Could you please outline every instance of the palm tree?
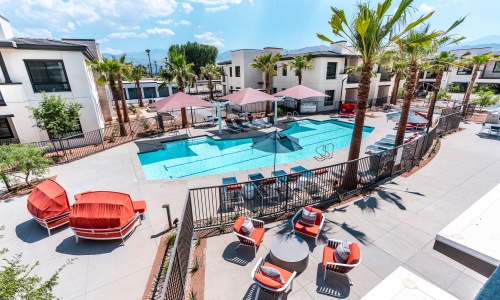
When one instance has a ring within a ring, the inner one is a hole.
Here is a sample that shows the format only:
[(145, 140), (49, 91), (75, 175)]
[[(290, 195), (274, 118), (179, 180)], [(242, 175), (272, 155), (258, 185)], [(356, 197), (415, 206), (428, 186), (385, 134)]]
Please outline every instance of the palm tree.
[(217, 68), (214, 64), (210, 64), (206, 66), (201, 68), (201, 74), (207, 78), (208, 80), (208, 84), (210, 96), (211, 101), (212, 100), (214, 99), (213, 94), (214, 87), (213, 86), (213, 79), (221, 76), (220, 68)]
[[(453, 55), (446, 51), (442, 51), (439, 55), (429, 62), (429, 68), (427, 68), (427, 71), (430, 71), (436, 74), (436, 80), (434, 86), (439, 89), (441, 85), (444, 72), (447, 67), (451, 65), (456, 65), (454, 63), (456, 60)], [(432, 106), (433, 108), (437, 99), (433, 96), (430, 103), (427, 115), (427, 119), (430, 120), (432, 119)], [(434, 89), (433, 93), (437, 92)]]
[(313, 62), (313, 58), (311, 54), (307, 54), (306, 56), (300, 55), (295, 56), (293, 62), (292, 60), (289, 64), (291, 68), (291, 69), (295, 71), (297, 76), (298, 76), (298, 84), (301, 85), (302, 81), (302, 71), (305, 70), (309, 70), (314, 68)]
[(147, 53), (149, 64), (149, 73), (152, 74), (152, 68), (150, 56), (150, 51), (151, 53), (150, 49), (146, 49), (145, 52)]
[[(391, 44), (390, 38), (393, 39), (403, 38), (409, 31), (429, 18), (433, 13), (421, 17), (409, 24), (405, 23), (407, 14), (412, 5), (413, 0), (402, 0), (399, 5), (391, 15), (386, 15), (391, 6), (391, 0), (386, 0), (382, 3), (379, 3), (376, 9), (371, 8), (369, 3), (357, 3), (355, 14), (350, 23), (346, 17), (344, 10), (338, 9), (332, 7), (333, 14), (329, 22), (334, 35), (341, 37), (349, 41), (356, 52), (358, 52), (362, 60), (362, 69), (360, 77), (357, 100), (357, 105), (355, 121), (348, 158), (350, 161), (359, 158), (365, 116), (369, 92), (373, 66), (377, 62), (381, 55)], [(352, 164), (347, 172), (352, 178), (356, 178), (357, 170), (357, 164)], [(333, 43), (333, 41), (321, 34), (316, 34), (321, 40)], [(353, 183), (347, 187), (351, 189), (357, 180), (349, 180)]]
[(132, 81), (134, 81), (137, 89), (139, 105), (140, 107), (144, 107), (144, 106), (141, 89), (140, 80), (141, 80), (144, 73), (144, 70), (142, 66), (130, 66), (130, 68), (128, 71), (128, 75), (127, 77)]
[(168, 90), (169, 96), (173, 94), (171, 83), (177, 78), (173, 72), (170, 72), (166, 69), (162, 69), (164, 70), (160, 70), (159, 77), (165, 81), (158, 87), (161, 90), (168, 88)]
[(410, 107), (411, 101), (414, 97), (415, 83), (418, 79), (417, 74), (419, 63), (423, 63), (425, 58), (427, 58), (431, 53), (435, 53), (439, 46), (445, 45), (452, 42), (461, 40), (461, 38), (452, 41), (452, 36), (448, 33), (463, 22), (465, 18), (461, 18), (453, 23), (451, 27), (445, 31), (430, 31), (430, 26), (428, 25), (423, 27), (418, 30), (411, 30), (409, 35), (404, 38), (397, 39), (395, 40), (400, 50), (402, 56), (405, 57), (408, 62), (408, 76), (405, 85), (405, 91), (402, 110), (395, 141), (395, 147), (403, 144)]
[(125, 96), (123, 85), (123, 76), (127, 74), (129, 66), (125, 63), (126, 54), (123, 54), (118, 60), (116, 57), (112, 56), (112, 60), (113, 60), (117, 61), (120, 68), (118, 72), (116, 73), (116, 77), (118, 84), (118, 89), (119, 89), (122, 106), (123, 113), (124, 117), (124, 122), (130, 122), (128, 108), (126, 101)]
[[(253, 59), (253, 63), (250, 64), (250, 66), (261, 71), (265, 73), (265, 82), (266, 92), (271, 95), (271, 75), (275, 75), (278, 73), (275, 69), (277, 62), (281, 59), (282, 55), (279, 53), (275, 54), (271, 52), (270, 53), (264, 54), (258, 56)], [(270, 114), (270, 101), (266, 101), (266, 114)]]
[(391, 104), (395, 105), (397, 104), (397, 100), (400, 82), (402, 80), (406, 78), (407, 73), (408, 63), (403, 59), (398, 51), (386, 51), (382, 56), (379, 63), (383, 67), (390, 72), (390, 76), (394, 78), (394, 83), (390, 101)]
[[(187, 63), (186, 59), (184, 54), (180, 53), (170, 52), (168, 58), (165, 62), (167, 72), (172, 73), (173, 76), (175, 76), (180, 93), (181, 92), (185, 92), (185, 81), (194, 75), (192, 71), (193, 63)], [(187, 114), (186, 112), (186, 108), (181, 108), (182, 124), (182, 128), (186, 128), (188, 124)]]
[(123, 118), (118, 100), (118, 94), (116, 84), (116, 74), (120, 71), (121, 67), (116, 59), (109, 59), (103, 56), (102, 61), (96, 60), (91, 61), (86, 63), (92, 70), (102, 75), (96, 80), (99, 85), (104, 85), (109, 82), (109, 84), (115, 106), (116, 111), (120, 130), (120, 135), (125, 137), (126, 133), (125, 128), (123, 124)]
[(467, 109), (467, 105), (469, 101), (472, 90), (478, 75), (478, 71), (480, 67), (486, 64), (489, 60), (493, 58), (493, 54), (482, 54), (462, 59), (460, 63), (467, 68), (472, 68), (473, 72), (472, 71), (472, 76), (467, 89), (463, 102), (463, 107), (462, 116), (466, 116)]

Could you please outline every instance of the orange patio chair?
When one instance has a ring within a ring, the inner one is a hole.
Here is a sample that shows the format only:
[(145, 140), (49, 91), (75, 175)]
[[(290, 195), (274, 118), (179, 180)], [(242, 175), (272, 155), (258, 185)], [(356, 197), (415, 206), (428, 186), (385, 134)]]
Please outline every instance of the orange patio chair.
[(250, 236), (246, 236), (243, 232), (242, 228), (241, 228), (246, 218), (245, 216), (240, 216), (235, 222), (233, 226), (233, 232), (238, 238), (240, 242), (236, 249), (242, 245), (247, 246), (254, 247), (255, 255), (263, 239), (265, 231), (264, 226), (264, 222), (259, 220), (249, 218), (254, 226), (254, 230)]
[(333, 239), (329, 239), (328, 244), (324, 246), (322, 266), (324, 270), (324, 280), (326, 280), (326, 272), (331, 271), (340, 274), (346, 275), (350, 283), (351, 283), (350, 279), (346, 274), (355, 267), (361, 263), (361, 253), (358, 244), (354, 243), (349, 243), (349, 249), (350, 253), (348, 258), (345, 263), (340, 263), (336, 261), (334, 253), (336, 248), (342, 243), (342, 241)]
[[(313, 237), (315, 240), (315, 245), (317, 244), (317, 240), (320, 233), (322, 229), (324, 222), (324, 216), (321, 210), (309, 206), (305, 206), (298, 211), (291, 220), (293, 229), (295, 233), (300, 233), (307, 236)], [(317, 213), (315, 222), (313, 226), (308, 226), (303, 223), (299, 221), (301, 216), (304, 209), (313, 212)]]
[[(278, 296), (278, 299), (282, 299), (283, 295), (287, 289), (292, 290), (292, 286), (293, 280), (296, 275), (295, 270), (293, 273), (272, 264), (264, 261), (261, 257), (252, 271), (252, 277), (255, 283), (259, 286), (256, 294), (255, 299), (258, 299), (260, 291), (261, 289), (265, 292), (274, 296)], [(276, 269), (280, 273), (284, 283), (283, 283), (276, 279), (268, 276), (263, 273), (260, 268), (261, 266), (270, 267)]]

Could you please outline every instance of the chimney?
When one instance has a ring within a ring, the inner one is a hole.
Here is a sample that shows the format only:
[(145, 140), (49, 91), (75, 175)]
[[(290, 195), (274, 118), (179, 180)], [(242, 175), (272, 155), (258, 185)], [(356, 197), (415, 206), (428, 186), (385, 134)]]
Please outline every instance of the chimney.
[(9, 40), (14, 37), (13, 31), (11, 26), (10, 21), (1, 15), (0, 16), (0, 40)]
[(330, 50), (337, 53), (342, 54), (349, 52), (345, 49), (347, 46), (347, 42), (345, 41), (337, 41), (339, 42), (331, 43), (330, 46)]

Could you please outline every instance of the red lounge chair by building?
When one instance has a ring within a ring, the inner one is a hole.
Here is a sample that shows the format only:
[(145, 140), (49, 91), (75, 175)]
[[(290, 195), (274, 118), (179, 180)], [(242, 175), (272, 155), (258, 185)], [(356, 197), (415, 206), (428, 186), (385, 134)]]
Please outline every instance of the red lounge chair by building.
[(250, 236), (246, 236), (242, 231), (241, 227), (245, 220), (245, 216), (240, 216), (235, 222), (233, 226), (233, 232), (239, 239), (240, 243), (237, 248), (241, 246), (241, 245), (253, 247), (256, 253), (263, 239), (265, 231), (264, 227), (264, 222), (259, 220), (249, 218), (253, 224), (255, 228)]
[(69, 215), (70, 207), (66, 192), (58, 183), (50, 179), (49, 179), (36, 186), (28, 197), (27, 208), (30, 213), (37, 222), (42, 226), (47, 229), (49, 236), (51, 235), (50, 230), (66, 224), (69, 222)]
[(345, 104), (341, 104), (340, 113), (339, 111), (339, 116), (344, 117), (354, 117), (356, 112), (356, 104), (355, 104), (343, 103)]
[(75, 235), (76, 241), (78, 244), (78, 238), (101, 240), (122, 239), (123, 243), (126, 237), (130, 235), (137, 226), (141, 224), (141, 214), (146, 210), (144, 201), (132, 201), (129, 195), (123, 193), (108, 191), (89, 191), (74, 196), (76, 201), (71, 209), (69, 218), (70, 226)]

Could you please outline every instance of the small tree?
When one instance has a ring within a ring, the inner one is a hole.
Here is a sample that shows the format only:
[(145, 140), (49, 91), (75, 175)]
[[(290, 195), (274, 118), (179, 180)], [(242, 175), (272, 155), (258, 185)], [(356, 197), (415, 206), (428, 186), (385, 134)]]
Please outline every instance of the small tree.
[(500, 97), (498, 96), (494, 96), (494, 94), (492, 91), (488, 91), (482, 92), (484, 91), (478, 91), (476, 94), (476, 99), (475, 97), (472, 101), (476, 103), (482, 108), (496, 104), (500, 99)]
[(14, 162), (9, 154), (10, 153), (9, 149), (9, 145), (2, 145), (4, 146), (0, 146), (0, 179), (4, 184), (9, 192), (10, 190), (11, 192), (11, 178), (8, 174)]
[[(52, 293), (52, 289), (58, 284), (59, 274), (66, 266), (72, 263), (72, 260), (69, 260), (52, 275), (48, 280), (44, 281), (42, 277), (32, 274), (34, 269), (40, 264), (37, 261), (34, 265), (22, 264), (21, 259), (23, 254), (15, 254), (11, 259), (3, 258), (4, 264), (0, 269), (0, 299), (10, 300), (19, 299), (29, 299), (44, 300), (59, 299)], [(9, 251), (5, 248), (0, 250), (0, 255), (2, 255)], [(3, 225), (0, 230), (4, 229)]]
[(59, 95), (57, 96), (53, 94), (49, 95), (44, 92), (43, 95), (43, 100), (40, 102), (38, 107), (27, 106), (27, 108), (31, 113), (31, 118), (35, 120), (37, 127), (42, 130), (46, 130), (52, 138), (61, 138), (79, 128), (79, 111), (83, 108), (82, 104), (74, 102), (68, 102)]
[(51, 146), (46, 146), (42, 148), (38, 148), (32, 145), (28, 144), (11, 144), (3, 147), (8, 147), (6, 151), (7, 151), (7, 161), (10, 162), (9, 169), (12, 170), (17, 171), (23, 174), (23, 178), (28, 185), (31, 185), (29, 179), (30, 175), (37, 177), (41, 176), (47, 173), (49, 164), (51, 160), (43, 156), (44, 152)]

